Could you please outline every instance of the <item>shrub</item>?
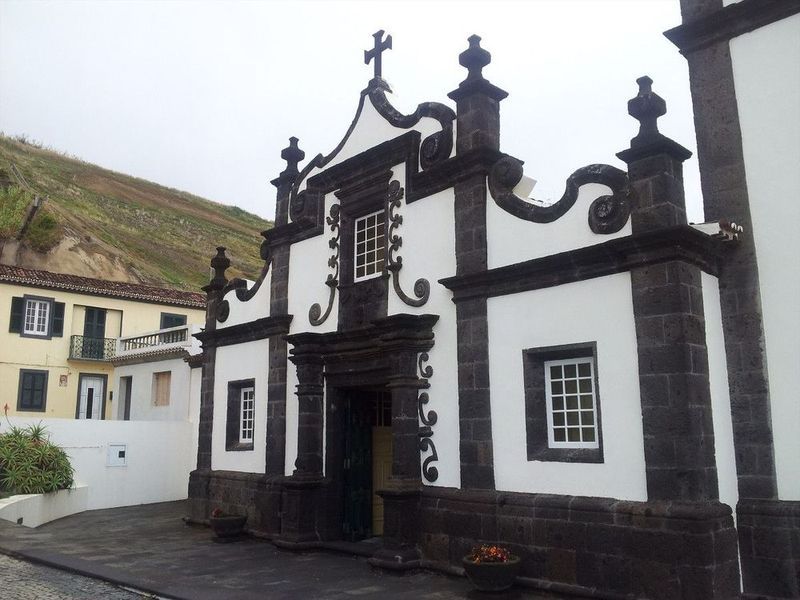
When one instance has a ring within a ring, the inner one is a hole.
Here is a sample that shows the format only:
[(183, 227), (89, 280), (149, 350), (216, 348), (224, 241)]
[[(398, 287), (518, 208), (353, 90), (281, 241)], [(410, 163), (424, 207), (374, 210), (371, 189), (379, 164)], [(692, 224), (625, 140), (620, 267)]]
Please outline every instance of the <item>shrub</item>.
[(42, 253), (47, 252), (57, 245), (62, 236), (61, 228), (53, 215), (45, 210), (40, 209), (31, 222), (25, 236), (25, 240), (32, 249)]
[(4, 189), (0, 188), (0, 238), (11, 238), (17, 235), (23, 223), (28, 207), (32, 200), (32, 195), (16, 186), (11, 186)]
[(62, 489), (67, 489), (72, 486), (74, 472), (67, 455), (62, 449), (51, 442), (45, 434), (45, 428), (40, 424), (21, 428), (12, 426), (9, 432), (0, 435), (0, 489), (13, 494), (35, 494), (53, 492)]

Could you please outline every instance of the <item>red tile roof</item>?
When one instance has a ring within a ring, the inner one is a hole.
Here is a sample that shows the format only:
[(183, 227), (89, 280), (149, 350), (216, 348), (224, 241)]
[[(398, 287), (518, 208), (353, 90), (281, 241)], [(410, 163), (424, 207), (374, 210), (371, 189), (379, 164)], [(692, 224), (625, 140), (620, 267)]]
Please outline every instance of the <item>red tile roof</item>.
[(50, 289), (58, 289), (93, 295), (114, 297), (153, 303), (190, 307), (201, 309), (205, 308), (206, 300), (203, 294), (149, 285), (111, 281), (24, 268), (0, 264), (0, 282), (12, 283)]

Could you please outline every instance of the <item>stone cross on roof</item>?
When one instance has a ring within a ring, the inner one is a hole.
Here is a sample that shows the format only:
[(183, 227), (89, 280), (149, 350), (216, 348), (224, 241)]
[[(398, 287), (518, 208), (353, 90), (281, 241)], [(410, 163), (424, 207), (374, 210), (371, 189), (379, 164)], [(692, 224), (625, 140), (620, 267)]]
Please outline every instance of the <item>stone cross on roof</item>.
[(374, 78), (382, 78), (382, 64), (381, 55), (383, 51), (392, 48), (392, 39), (391, 35), (387, 35), (385, 41), (380, 41), (384, 33), (384, 30), (380, 30), (373, 34), (374, 41), (374, 45), (373, 49), (364, 52), (364, 60), (367, 65), (374, 57)]

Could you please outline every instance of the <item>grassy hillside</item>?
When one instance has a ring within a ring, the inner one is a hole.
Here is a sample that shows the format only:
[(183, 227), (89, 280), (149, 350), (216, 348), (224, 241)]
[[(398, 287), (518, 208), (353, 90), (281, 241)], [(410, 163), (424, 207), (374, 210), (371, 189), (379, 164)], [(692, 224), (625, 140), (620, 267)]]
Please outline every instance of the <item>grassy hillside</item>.
[[(27, 227), (22, 244), (37, 253), (56, 252), (56, 247), (65, 237), (74, 238), (88, 252), (103, 254), (128, 268), (129, 280), (195, 289), (208, 281), (210, 259), (217, 245), (226, 246), (232, 259), (232, 275), (253, 278), (260, 272), (262, 262), (259, 257), (260, 232), (271, 227), (271, 223), (236, 207), (226, 206), (177, 190), (115, 172), (0, 135), (0, 168), (10, 173), (14, 164), (34, 192), (48, 199)], [(15, 186), (0, 192), (0, 240), (16, 237), (25, 218), (31, 193)], [(59, 271), (56, 264), (50, 270)]]

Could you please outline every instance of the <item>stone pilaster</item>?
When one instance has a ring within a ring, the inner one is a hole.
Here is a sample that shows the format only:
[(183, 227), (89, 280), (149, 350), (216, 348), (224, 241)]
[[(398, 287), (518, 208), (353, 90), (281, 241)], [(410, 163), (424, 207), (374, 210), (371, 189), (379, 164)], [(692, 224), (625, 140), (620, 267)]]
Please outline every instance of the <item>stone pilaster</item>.
[[(285, 471), (286, 420), (287, 384), (286, 386), (288, 353), (287, 344), (283, 336), (274, 336), (269, 339), (266, 456), (265, 473), (269, 476), (283, 475)], [(268, 238), (265, 242), (267, 258), (271, 263), (270, 316), (288, 315), (288, 290), (290, 247), (289, 241), (284, 239), (275, 244), (270, 244)], [(271, 182), (277, 189), (276, 198), (276, 228), (288, 224), (288, 206), (291, 194), (291, 189), (298, 175), (298, 163), (306, 156), (298, 146), (298, 138), (291, 137), (287, 148), (283, 149), (280, 156), (287, 161), (287, 168)], [(267, 230), (265, 237), (269, 235)]]
[[(637, 341), (648, 495), (649, 501), (660, 500), (702, 501), (718, 499), (718, 490), (700, 268), (684, 262), (672, 261), (631, 270), (633, 302)], [(689, 151), (658, 132), (656, 120), (667, 111), (664, 100), (652, 92), (650, 78), (643, 77), (638, 80), (639, 94), (628, 103), (629, 113), (640, 121), (640, 132), (631, 141), (631, 147), (617, 155), (629, 165), (630, 184), (634, 193), (631, 219), (634, 234), (686, 224), (681, 163), (691, 155)]]
[(319, 541), (317, 519), (323, 475), (323, 361), (317, 351), (306, 354), (294, 353), (290, 360), (296, 365), (298, 381), (296, 394), (298, 403), (298, 428), (297, 457), (293, 474), (284, 481), (283, 502), (283, 515), (281, 523), (281, 533), (276, 543), (284, 547), (299, 549)]
[[(490, 393), (488, 375), (488, 327), (485, 298), (457, 303), (456, 310), (458, 337), (458, 364), (461, 482), (463, 488), (492, 489), (494, 485), (494, 469), (491, 430)], [(469, 48), (459, 56), (459, 63), (468, 69), (468, 77), (448, 96), (457, 103), (456, 153), (460, 156), (483, 151), (497, 151), (499, 147), (499, 104), (508, 94), (484, 78), (481, 71), (491, 60), (490, 53), (480, 47), (480, 38), (474, 35), (469, 38)], [(454, 186), (457, 275), (486, 271), (487, 266), (486, 202), (487, 194), (485, 174), (478, 173)]]
[[(207, 470), (211, 469), (214, 389), (216, 347), (203, 348), (198, 445), (197, 470)], [(225, 271), (230, 265), (230, 261), (225, 254), (225, 247), (217, 247), (217, 254), (211, 259), (211, 266), (215, 271), (210, 283), (202, 288), (207, 293), (205, 332), (216, 330), (217, 311), (222, 299), (221, 293), (227, 282)]]
[(743, 588), (751, 597), (794, 598), (800, 596), (800, 546), (797, 533), (800, 522), (800, 502), (779, 500), (775, 465), (767, 358), (760, 290), (759, 266), (754, 237), (733, 66), (730, 51), (730, 40), (800, 13), (800, 2), (780, 0), (744, 0), (723, 5), (723, 0), (681, 0), (683, 24), (664, 33), (686, 57), (688, 63), (706, 221), (728, 220), (743, 226), (745, 233), (731, 250), (719, 277), (720, 300), (727, 364), (739, 498), (736, 509)]

